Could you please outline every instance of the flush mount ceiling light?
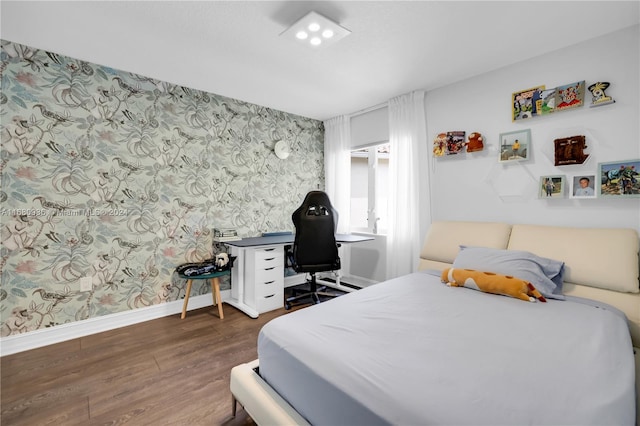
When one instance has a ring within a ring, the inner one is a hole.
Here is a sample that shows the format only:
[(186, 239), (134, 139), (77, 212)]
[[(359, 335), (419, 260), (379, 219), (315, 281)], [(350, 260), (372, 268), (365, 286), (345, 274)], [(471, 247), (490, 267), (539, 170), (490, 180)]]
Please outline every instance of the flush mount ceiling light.
[(314, 48), (324, 47), (337, 41), (350, 34), (350, 31), (327, 18), (313, 11), (303, 17), (282, 33), (281, 35), (290, 38)]

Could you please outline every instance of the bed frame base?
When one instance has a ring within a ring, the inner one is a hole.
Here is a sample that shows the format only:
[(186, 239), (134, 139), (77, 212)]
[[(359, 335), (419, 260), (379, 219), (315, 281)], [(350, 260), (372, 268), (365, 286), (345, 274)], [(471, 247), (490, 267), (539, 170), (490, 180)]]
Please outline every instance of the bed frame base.
[(257, 371), (259, 366), (258, 359), (254, 361), (236, 366), (231, 370), (230, 387), (232, 395), (232, 416), (236, 415), (237, 404), (240, 403), (247, 413), (257, 425), (310, 425), (307, 421), (261, 378)]

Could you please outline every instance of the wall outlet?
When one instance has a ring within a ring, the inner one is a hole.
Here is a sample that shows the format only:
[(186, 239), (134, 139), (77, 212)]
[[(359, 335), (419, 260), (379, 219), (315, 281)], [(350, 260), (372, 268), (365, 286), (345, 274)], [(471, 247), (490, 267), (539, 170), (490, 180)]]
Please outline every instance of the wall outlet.
[(92, 278), (90, 277), (84, 277), (80, 278), (80, 291), (91, 291), (93, 287), (92, 284)]

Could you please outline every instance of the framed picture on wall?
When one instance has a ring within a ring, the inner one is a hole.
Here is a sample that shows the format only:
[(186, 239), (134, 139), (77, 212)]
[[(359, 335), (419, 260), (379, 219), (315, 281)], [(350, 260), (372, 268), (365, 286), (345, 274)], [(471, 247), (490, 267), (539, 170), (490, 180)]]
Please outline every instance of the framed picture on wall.
[(539, 183), (539, 198), (554, 199), (565, 198), (565, 175), (548, 175), (546, 176), (541, 176)]
[(600, 181), (598, 187), (598, 195), (605, 197), (640, 197), (640, 159), (635, 160), (629, 160), (601, 163), (598, 164)]
[(581, 174), (572, 176), (571, 183), (570, 198), (597, 198), (595, 185), (596, 185), (596, 174)]
[(529, 128), (521, 130), (510, 132), (500, 134), (499, 162), (523, 161), (528, 159), (531, 151), (531, 132)]

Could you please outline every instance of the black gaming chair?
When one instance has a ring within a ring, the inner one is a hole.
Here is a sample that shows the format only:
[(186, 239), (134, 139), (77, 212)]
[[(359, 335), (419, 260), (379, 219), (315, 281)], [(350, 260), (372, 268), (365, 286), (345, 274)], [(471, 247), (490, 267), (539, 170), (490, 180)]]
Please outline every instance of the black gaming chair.
[(322, 272), (339, 270), (341, 266), (338, 251), (338, 245), (335, 239), (335, 233), (337, 226), (338, 214), (332, 206), (327, 194), (321, 191), (311, 191), (306, 196), (302, 204), (292, 215), (292, 220), (296, 229), (292, 257), (292, 268), (299, 273), (309, 273), (311, 278), (308, 282), (310, 287), (309, 291), (287, 298), (285, 302), (285, 308), (290, 310), (292, 302), (298, 302), (309, 298), (314, 304), (321, 303), (320, 295), (329, 298), (338, 295), (322, 291), (326, 288), (317, 289), (316, 272)]

